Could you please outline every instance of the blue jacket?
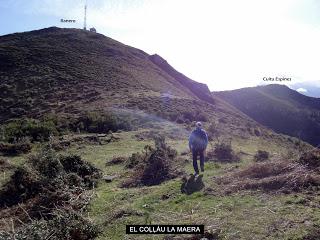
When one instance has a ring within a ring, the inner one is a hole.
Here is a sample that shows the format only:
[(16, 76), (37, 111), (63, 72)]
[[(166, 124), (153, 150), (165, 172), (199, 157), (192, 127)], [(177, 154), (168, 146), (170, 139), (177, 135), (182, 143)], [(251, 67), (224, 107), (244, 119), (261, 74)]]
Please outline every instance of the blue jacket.
[(202, 128), (198, 128), (194, 130), (193, 130), (189, 138), (189, 145), (190, 149), (194, 150), (194, 149), (198, 150), (202, 150), (206, 149), (206, 148), (208, 144), (208, 138), (206, 133), (205, 130), (201, 129)]

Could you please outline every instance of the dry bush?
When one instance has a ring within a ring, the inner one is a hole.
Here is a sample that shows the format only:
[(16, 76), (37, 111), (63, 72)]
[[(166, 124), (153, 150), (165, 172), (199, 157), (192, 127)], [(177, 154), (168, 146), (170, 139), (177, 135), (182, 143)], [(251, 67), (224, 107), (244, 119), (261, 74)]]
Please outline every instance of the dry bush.
[(223, 186), (225, 192), (229, 193), (247, 189), (268, 191), (291, 192), (291, 191), (296, 192), (313, 186), (318, 187), (320, 184), (320, 176), (318, 171), (308, 169), (306, 165), (290, 161), (279, 161), (277, 162), (255, 163), (245, 169), (227, 174), (217, 179), (217, 183)]
[[(84, 161), (78, 156), (57, 156), (51, 148), (46, 148), (40, 153), (30, 158), (24, 166), (18, 168), (14, 173), (9, 181), (0, 192), (0, 208), (4, 208), (9, 207), (13, 209), (21, 204), (26, 204), (25, 212), (27, 212), (29, 217), (37, 219), (50, 219), (52, 216), (52, 212), (58, 209), (65, 212), (81, 209), (87, 205), (91, 197), (87, 190), (91, 189), (96, 183), (101, 176), (101, 172), (90, 164)], [(0, 216), (2, 211), (4, 209), (0, 209)]]
[(210, 151), (208, 151), (206, 155), (208, 160), (209, 160), (228, 163), (229, 162), (238, 162), (240, 161), (240, 157), (236, 154), (232, 148), (231, 144), (227, 143), (216, 143), (215, 146), (214, 150)]
[(124, 187), (133, 187), (141, 185), (151, 186), (152, 185), (157, 185), (169, 179), (175, 178), (176, 176), (180, 174), (175, 165), (175, 159), (177, 156), (177, 151), (166, 145), (164, 137), (159, 137), (155, 139), (155, 148), (149, 146), (145, 146), (143, 153), (137, 153), (132, 155), (128, 160), (127, 167), (133, 168), (133, 173), (131, 177), (121, 184)]
[[(99, 232), (97, 227), (91, 222), (81, 216), (81, 214), (90, 201), (93, 195), (91, 191), (86, 191), (91, 188), (92, 183), (99, 174), (96, 170), (84, 162), (80, 162), (78, 157), (61, 158), (63, 164), (54, 158), (50, 159), (50, 156), (44, 156), (48, 163), (43, 159), (38, 159), (44, 166), (34, 166), (30, 161), (28, 165), (17, 169), (0, 194), (0, 219), (4, 222), (10, 218), (15, 227), (14, 232), (4, 226), (1, 226), (0, 239), (65, 239), (84, 240), (93, 239), (98, 236)], [(71, 167), (66, 164), (67, 158), (73, 166)], [(50, 173), (49, 169), (53, 170)]]
[(42, 239), (59, 240), (63, 239), (74, 240), (89, 240), (94, 239), (100, 234), (101, 230), (88, 219), (83, 218), (82, 216), (74, 212), (70, 213), (64, 213), (60, 211), (56, 211), (52, 219), (48, 221), (42, 220), (35, 220), (28, 224), (23, 224), (20, 228), (12, 230), (4, 231), (0, 231), (0, 239), (14, 240), (21, 239)]
[(31, 148), (31, 144), (28, 142), (22, 142), (20, 143), (0, 143), (0, 152), (4, 154), (5, 155), (11, 156), (12, 155), (17, 155), (30, 152), (32, 147)]
[(14, 167), (8, 160), (4, 158), (0, 158), (0, 170), (9, 170), (14, 168)]
[(261, 150), (258, 150), (255, 155), (254, 158), (254, 160), (258, 162), (261, 161), (265, 161), (269, 159), (269, 152)]
[(145, 146), (144, 148), (145, 152), (141, 153), (137, 152), (138, 153), (133, 153), (131, 156), (126, 159), (125, 163), (125, 167), (131, 169), (135, 168), (141, 163), (145, 162), (147, 157), (148, 157), (148, 149), (150, 152), (152, 148), (149, 146)]
[(307, 166), (308, 167), (313, 169), (315, 168), (319, 168), (320, 166), (320, 150), (316, 149), (315, 150), (308, 152), (305, 153), (301, 155), (298, 161), (300, 163)]

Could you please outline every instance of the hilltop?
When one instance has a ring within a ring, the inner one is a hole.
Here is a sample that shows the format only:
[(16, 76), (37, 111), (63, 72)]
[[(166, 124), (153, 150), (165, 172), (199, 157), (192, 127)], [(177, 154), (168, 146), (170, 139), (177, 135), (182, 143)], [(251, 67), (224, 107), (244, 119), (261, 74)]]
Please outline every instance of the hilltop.
[(223, 99), (258, 122), (272, 129), (277, 132), (300, 138), (316, 146), (320, 144), (320, 99), (306, 96), (299, 93), (291, 89), (284, 85), (280, 85), (272, 84), (272, 85), (253, 87), (229, 91), (215, 92), (213, 94)]

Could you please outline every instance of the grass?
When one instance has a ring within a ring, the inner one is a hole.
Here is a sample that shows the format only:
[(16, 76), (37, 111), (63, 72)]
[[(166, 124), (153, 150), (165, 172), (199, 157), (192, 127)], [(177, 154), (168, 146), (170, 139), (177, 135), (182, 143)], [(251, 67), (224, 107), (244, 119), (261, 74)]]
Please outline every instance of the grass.
[[(114, 211), (114, 209), (127, 208), (142, 211), (145, 215), (140, 217), (134, 216), (123, 217), (108, 224), (102, 221), (104, 228), (104, 235), (99, 239), (161, 239), (161, 236), (155, 236), (148, 238), (144, 236), (135, 236), (131, 238), (125, 235), (123, 230), (125, 224), (144, 224), (147, 222), (155, 224), (176, 224), (178, 219), (179, 224), (205, 224), (207, 228), (220, 229), (225, 239), (262, 239), (266, 237), (269, 239), (297, 239), (307, 232), (307, 227), (303, 222), (308, 220), (315, 224), (319, 223), (320, 210), (317, 206), (312, 207), (299, 204), (295, 195), (273, 196), (257, 193), (236, 194), (232, 196), (226, 196), (222, 197), (214, 196), (207, 196), (200, 192), (195, 193), (189, 196), (180, 193), (180, 180), (175, 180), (155, 187), (136, 189), (120, 189), (114, 188), (114, 185), (106, 186), (106, 183), (97, 189), (98, 196), (92, 203), (90, 210), (90, 216), (101, 222), (101, 219), (105, 219), (107, 214)], [(169, 199), (163, 201), (161, 197), (165, 194), (169, 195)]]
[[(224, 239), (302, 239), (312, 226), (320, 224), (320, 211), (318, 205), (320, 201), (320, 196), (311, 193), (312, 200), (306, 200), (309, 196), (304, 193), (297, 194), (277, 195), (267, 194), (258, 191), (254, 192), (244, 191), (230, 195), (219, 195), (215, 190), (217, 186), (212, 177), (221, 175), (235, 167), (242, 168), (253, 162), (253, 156), (258, 149), (266, 150), (274, 156), (278, 156), (287, 150), (287, 145), (276, 142), (268, 142), (268, 139), (253, 137), (249, 139), (235, 138), (231, 141), (235, 152), (243, 151), (248, 155), (243, 155), (239, 163), (224, 163), (206, 162), (203, 177), (204, 187), (201, 191), (188, 195), (181, 193), (182, 180), (179, 178), (168, 181), (156, 186), (132, 188), (123, 188), (119, 187), (129, 170), (125, 169), (124, 164), (105, 166), (106, 162), (116, 156), (128, 156), (133, 153), (141, 151), (146, 144), (153, 144), (151, 139), (137, 141), (136, 135), (148, 129), (141, 129), (136, 131), (115, 133), (114, 135), (121, 140), (104, 145), (90, 144), (82, 146), (74, 146), (60, 153), (65, 154), (78, 154), (101, 169), (105, 175), (118, 175), (116, 179), (109, 183), (101, 180), (95, 191), (95, 196), (91, 202), (87, 213), (90, 218), (101, 227), (102, 233), (98, 239), (110, 239), (114, 240), (121, 239), (162, 239), (163, 235), (125, 235), (125, 224), (205, 224), (207, 230), (218, 230)], [(188, 150), (187, 139), (182, 136), (178, 139), (167, 139), (168, 144), (177, 149), (179, 154)], [(181, 165), (188, 174), (193, 173), (190, 155), (185, 155), (180, 157), (186, 160), (185, 165)], [(12, 158), (9, 160), (17, 165), (22, 164), (26, 155)], [(160, 130), (168, 133), (177, 126), (163, 125)], [(40, 146), (34, 146), (33, 151), (37, 151)]]
[[(243, 157), (241, 162), (224, 164), (211, 162), (206, 162), (204, 177), (205, 190), (188, 195), (182, 194), (180, 188), (182, 183), (181, 179), (175, 179), (157, 186), (133, 188), (128, 189), (119, 187), (121, 177), (110, 183), (101, 182), (96, 191), (96, 195), (91, 203), (88, 213), (103, 229), (103, 233), (98, 239), (163, 239), (161, 235), (148, 236), (144, 235), (125, 235), (125, 224), (143, 224), (147, 223), (158, 224), (192, 223), (197, 224), (203, 223), (209, 229), (218, 229), (225, 239), (300, 239), (307, 233), (309, 226), (302, 221), (310, 221), (313, 225), (319, 223), (320, 211), (318, 207), (300, 204), (298, 199), (307, 197), (302, 193), (298, 197), (294, 194), (282, 195), (270, 195), (260, 192), (242, 192), (228, 196), (206, 195), (206, 189), (216, 187), (212, 177), (219, 176), (234, 166), (241, 168), (253, 162), (253, 155), (259, 149), (264, 149), (276, 155), (284, 152), (286, 148), (275, 143), (267, 145), (261, 138), (258, 142), (255, 138), (246, 142), (236, 138), (232, 144), (236, 151), (241, 151), (251, 154)], [(123, 164), (104, 167), (106, 159), (110, 159), (114, 156), (126, 156), (143, 149), (144, 144), (150, 144), (150, 141), (136, 141), (133, 137), (137, 132), (123, 133), (118, 134), (120, 141), (100, 146), (87, 146), (82, 149), (70, 149), (71, 152), (81, 154), (87, 160), (102, 168), (105, 174), (117, 174), (124, 176), (125, 171)], [(187, 149), (186, 140), (170, 140), (167, 142), (176, 148), (181, 152)], [(189, 173), (193, 172), (190, 156), (182, 156), (189, 160), (184, 169)], [(114, 219), (112, 217), (122, 210), (129, 213)], [(314, 201), (319, 201), (320, 197), (314, 196)], [(141, 214), (129, 214), (136, 211)]]

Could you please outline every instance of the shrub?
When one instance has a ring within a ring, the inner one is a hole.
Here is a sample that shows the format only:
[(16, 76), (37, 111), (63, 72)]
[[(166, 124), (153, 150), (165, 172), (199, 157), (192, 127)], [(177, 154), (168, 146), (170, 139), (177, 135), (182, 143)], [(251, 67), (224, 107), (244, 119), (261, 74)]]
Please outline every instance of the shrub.
[(23, 153), (27, 153), (31, 151), (32, 147), (30, 143), (26, 142), (21, 142), (23, 143), (17, 143), (13, 144), (9, 143), (0, 143), (0, 152), (4, 154), (5, 155), (18, 155)]
[(0, 171), (4, 171), (13, 169), (15, 168), (14, 165), (13, 165), (9, 162), (10, 161), (4, 158), (0, 158)]
[(0, 239), (6, 239), (10, 240), (17, 239), (44, 239), (59, 240), (63, 239), (74, 240), (89, 240), (94, 239), (102, 232), (99, 228), (90, 221), (84, 218), (80, 215), (74, 212), (70, 213), (66, 213), (59, 211), (51, 220), (47, 221), (42, 220), (34, 221), (28, 224), (24, 225), (18, 229), (15, 229), (14, 235), (10, 232), (0, 232)]
[(189, 120), (190, 122), (194, 120), (195, 119), (193, 113), (191, 112), (183, 112), (183, 114), (182, 115), (184, 120)]
[(164, 137), (160, 136), (155, 139), (155, 148), (147, 145), (144, 149), (145, 151), (142, 153), (137, 153), (132, 155), (129, 159), (131, 165), (134, 169), (134, 173), (130, 179), (122, 184), (122, 186), (127, 187), (131, 187), (140, 185), (144, 185), (148, 186), (160, 184), (168, 179), (171, 179), (177, 176), (178, 172), (174, 169), (173, 164), (175, 159), (177, 155), (177, 151), (166, 145)]
[[(110, 131), (116, 132), (118, 130), (132, 130), (132, 126), (128, 119), (124, 116), (121, 117), (121, 118), (114, 115), (110, 113), (92, 112), (88, 112), (79, 117), (76, 124), (76, 128), (80, 129), (80, 130), (89, 132), (94, 133), (107, 133)], [(75, 128), (74, 131), (76, 130)]]
[(45, 213), (50, 215), (50, 210), (55, 209), (59, 201), (64, 204), (73, 197), (78, 195), (86, 189), (90, 189), (97, 180), (97, 179), (101, 177), (101, 172), (96, 168), (90, 164), (84, 161), (78, 156), (59, 156), (48, 146), (38, 154), (30, 158), (25, 165), (17, 169), (12, 176), (9, 182), (5, 185), (4, 189), (0, 192), (0, 206), (11, 206), (34, 197), (38, 196), (35, 206), (37, 210), (32, 211), (38, 214), (39, 211), (42, 215)]
[(197, 112), (196, 117), (195, 115), (195, 119), (196, 121), (207, 122), (208, 120), (207, 116), (202, 112)]
[(211, 123), (208, 128), (207, 130), (208, 138), (211, 141), (215, 139), (219, 139), (220, 135), (219, 131), (218, 130), (217, 125), (213, 123)]
[(170, 166), (168, 160), (169, 157), (164, 149), (157, 148), (156, 150), (153, 150), (147, 161), (141, 177), (141, 182), (145, 185), (155, 185), (159, 184), (167, 179), (167, 178), (170, 174)]
[(240, 160), (239, 158), (234, 152), (232, 148), (231, 144), (223, 143), (217, 143), (216, 145), (215, 143), (215, 148), (213, 152), (215, 157), (220, 161), (227, 162), (239, 161)]
[(184, 119), (180, 116), (176, 119), (176, 122), (179, 124), (183, 124), (184, 123)]
[(255, 161), (264, 161), (269, 159), (269, 153), (267, 151), (259, 150), (258, 150), (255, 155), (254, 157)]
[(309, 188), (317, 191), (320, 186), (320, 179), (319, 174), (306, 168), (306, 167), (298, 163), (287, 161), (280, 161), (274, 162), (255, 163), (244, 169), (226, 174), (224, 176), (217, 178), (218, 184), (222, 184), (223, 190), (227, 193), (236, 192), (240, 190), (247, 189), (255, 190), (259, 189), (265, 191), (278, 191), (287, 193), (290, 192), (297, 192)]
[(101, 175), (100, 171), (95, 167), (89, 163), (81, 159), (81, 157), (77, 155), (71, 155), (67, 156), (64, 156), (60, 157), (60, 161), (66, 173), (74, 173), (76, 174), (83, 179), (85, 184), (91, 187), (95, 185), (97, 181), (97, 179), (101, 177), (100, 175)]
[(138, 153), (133, 153), (127, 160), (125, 164), (125, 167), (128, 168), (132, 168), (136, 167), (139, 163), (143, 162), (146, 157), (146, 154), (144, 154), (137, 152)]
[(2, 207), (6, 205), (10, 206), (18, 203), (35, 196), (40, 192), (42, 187), (41, 178), (37, 173), (33, 172), (31, 168), (27, 167), (19, 167), (14, 173), (11, 177), (11, 180), (6, 184), (5, 189), (1, 191), (0, 196), (0, 206)]
[(299, 159), (298, 162), (304, 165), (305, 165), (310, 168), (316, 168), (320, 167), (320, 151), (318, 150), (314, 150), (302, 154)]
[(32, 141), (48, 141), (51, 134), (52, 135), (56, 135), (58, 132), (56, 128), (54, 123), (52, 121), (48, 121), (42, 122), (37, 120), (31, 119), (19, 119), (21, 120), (16, 120), (9, 123), (4, 126), (4, 132), (5, 138), (8, 142), (12, 143), (16, 141), (22, 141), (20, 140), (24, 138), (29, 136)]

